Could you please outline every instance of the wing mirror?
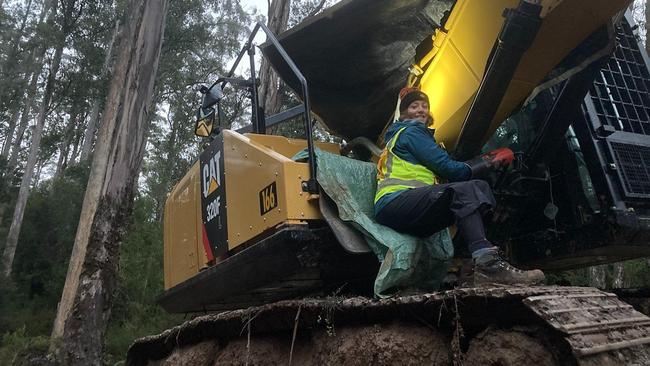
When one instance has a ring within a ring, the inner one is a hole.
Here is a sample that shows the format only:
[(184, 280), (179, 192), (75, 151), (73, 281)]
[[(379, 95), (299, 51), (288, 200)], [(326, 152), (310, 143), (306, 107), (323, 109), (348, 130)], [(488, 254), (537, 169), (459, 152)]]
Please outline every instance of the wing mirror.
[(195, 128), (195, 135), (202, 137), (208, 137), (213, 133), (216, 117), (216, 111), (214, 107), (225, 96), (220, 86), (215, 84), (211, 87), (202, 86), (198, 89), (203, 95), (201, 106), (197, 112)]
[(195, 128), (195, 135), (201, 137), (208, 137), (211, 135), (214, 128), (216, 111), (213, 107), (209, 107), (205, 108), (201, 107), (197, 112)]
[(202, 108), (212, 107), (220, 101), (225, 96), (220, 86), (215, 84), (210, 88), (204, 87), (206, 86), (201, 86), (199, 90), (203, 95), (202, 104)]

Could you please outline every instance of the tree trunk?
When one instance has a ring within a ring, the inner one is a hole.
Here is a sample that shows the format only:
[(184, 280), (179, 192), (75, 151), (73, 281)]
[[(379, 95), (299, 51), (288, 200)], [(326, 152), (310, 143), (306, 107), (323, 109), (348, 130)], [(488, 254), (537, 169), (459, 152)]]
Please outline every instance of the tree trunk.
[(60, 39), (56, 47), (50, 68), (45, 90), (39, 111), (28, 158), (25, 168), (24, 174), (22, 178), (16, 205), (2, 258), (2, 274), (4, 279), (8, 280), (11, 275), (12, 267), (25, 208), (37, 159), (48, 109), (55, 86), (56, 78), (60, 66), (65, 40), (66, 39)]
[[(24, 94), (21, 90), (28, 81), (20, 81), (16, 82), (15, 80), (21, 73), (17, 70), (23, 65), (18, 61), (19, 49), (29, 17), (32, 4), (32, 0), (29, 0), (26, 5), (24, 13), (18, 29), (10, 43), (11, 47), (7, 53), (7, 57), (2, 67), (0, 74), (2, 77), (2, 91), (0, 89), (1, 103), (10, 110), (15, 110), (19, 109), (17, 102)], [(47, 10), (44, 6), (42, 13)]]
[(32, 180), (34, 186), (39, 186), (42, 170), (47, 162), (47, 160), (43, 157), (39, 158), (41, 159), (37, 159), (37, 164), (36, 164)]
[(93, 102), (91, 115), (85, 130), (79, 163), (80, 162), (86, 161), (89, 157), (92, 150), (95, 132), (97, 127), (97, 120), (99, 119), (100, 107), (100, 100), (96, 98)]
[(650, 54), (650, 43), (648, 40), (649, 35), (650, 37), (650, 33), (648, 30), (650, 29), (650, 25), (648, 23), (650, 20), (650, 3), (649, 5), (647, 0), (645, 3), (645, 21), (646, 37), (646, 41), (645, 46), (647, 54)]
[(130, 0), (127, 13), (128, 18), (121, 33), (117, 61), (111, 82), (93, 157), (90, 175), (85, 195), (65, 285), (54, 324), (50, 349), (61, 364), (70, 365), (100, 365), (105, 333), (116, 286), (120, 246), (132, 208), (134, 189), (143, 158), (147, 132), (153, 88), (162, 42), (168, 0)]
[[(31, 74), (31, 80), (29, 84), (27, 92), (24, 96), (23, 101), (18, 105), (22, 105), (21, 119), (19, 124), (17, 133), (15, 135), (15, 139), (11, 144), (11, 153), (8, 160), (7, 171), (12, 171), (16, 167), (23, 136), (27, 128), (30, 115), (34, 102), (37, 91), (38, 84), (38, 80), (41, 74), (43, 67), (43, 62), (47, 47), (44, 42), (40, 42), (39, 46), (33, 50), (29, 58), (27, 64), (33, 64), (32, 70), (25, 75), (25, 80), (29, 79)], [(39, 27), (44, 23), (53, 24), (56, 11), (52, 0), (45, 0), (39, 16)]]
[[(18, 48), (25, 29), (33, 1), (29, 0), (26, 6), (19, 30), (16, 34), (12, 41), (12, 47), (5, 63), (1, 74), (7, 77), (7, 67), (13, 71), (18, 65), (16, 58), (18, 54)], [(9, 154), (12, 140), (20, 113), (20, 105), (14, 101), (11, 105), (13, 111), (10, 118), (5, 140), (0, 155), (2, 158), (7, 159)], [(21, 99), (24, 94), (24, 91), (18, 90), (15, 94), (16, 99)], [(23, 88), (27, 82), (28, 76), (26, 76), (24, 81), (18, 84), (19, 88)], [(6, 95), (7, 91), (2, 90), (2, 94)], [(8, 73), (13, 75), (13, 72)]]
[(59, 147), (59, 156), (54, 176), (54, 179), (58, 179), (61, 175), (66, 166), (67, 158), (70, 151), (70, 145), (72, 144), (74, 137), (74, 133), (79, 113), (79, 109), (75, 103), (72, 107), (68, 123), (65, 130), (64, 134), (64, 138)]
[(615, 263), (611, 266), (613, 267), (612, 280), (611, 288), (622, 288), (626, 287), (625, 284), (625, 280), (624, 265), (621, 261), (620, 263)]
[(602, 265), (597, 266), (589, 267), (589, 285), (595, 287), (603, 289), (607, 287), (606, 284), (606, 266)]
[[(87, 160), (92, 150), (93, 142), (99, 116), (101, 104), (101, 100), (97, 97), (93, 102), (91, 116), (86, 127), (79, 161), (81, 162)], [(100, 78), (104, 78), (109, 74), (111, 66), (111, 61), (113, 57), (113, 53), (114, 45), (118, 35), (120, 27), (119, 26), (119, 18), (116, 22), (113, 34), (108, 46)]]
[[(75, 165), (80, 151), (81, 145), (83, 143), (82, 138), (85, 130), (83, 131), (80, 129), (76, 129), (74, 135), (74, 140), (72, 144), (72, 151), (68, 159), (68, 165)], [(87, 119), (88, 115), (87, 111), (84, 111), (83, 115), (80, 120), (82, 126), (84, 121)]]
[[(271, 65), (264, 57), (261, 64), (259, 76), (260, 80), (259, 100), (260, 104), (264, 109), (266, 115), (272, 115), (279, 112), (281, 107), (281, 101), (279, 91), (279, 79), (276, 73), (271, 69)], [(291, 2), (290, 0), (273, 0), (270, 4), (268, 11), (267, 25), (270, 30), (277, 35), (286, 30), (289, 17)]]
[(34, 101), (37, 91), (39, 74), (42, 70), (42, 64), (40, 64), (37, 71), (32, 74), (30, 84), (23, 100), (22, 107), (21, 117), (15, 137), (11, 145), (11, 153), (8, 160), (8, 171), (14, 170), (17, 165), (18, 157), (20, 151), (23, 137), (28, 126), (31, 111), (34, 105)]
[(11, 142), (13, 138), (15, 131), (19, 115), (20, 115), (20, 108), (15, 108), (17, 109), (13, 112), (9, 122), (7, 131), (5, 139), (3, 143), (2, 150), (0, 153), (0, 156), (4, 159), (8, 159), (9, 154), (11, 146)]
[(13, 217), (2, 258), (3, 277), (7, 280), (10, 276), (14, 257), (27, 199), (41, 142), (48, 106), (52, 96), (56, 74), (59, 68), (63, 49), (63, 45), (60, 45), (55, 52), (43, 100), (39, 112), (36, 125), (33, 133), (29, 156), (25, 168)]

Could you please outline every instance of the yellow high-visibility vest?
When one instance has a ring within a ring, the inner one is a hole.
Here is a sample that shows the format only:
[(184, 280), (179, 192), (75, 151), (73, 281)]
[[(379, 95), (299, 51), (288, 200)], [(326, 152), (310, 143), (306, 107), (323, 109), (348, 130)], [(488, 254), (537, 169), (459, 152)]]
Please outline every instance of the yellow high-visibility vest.
[(375, 203), (382, 197), (387, 194), (407, 189), (429, 186), (438, 183), (438, 179), (432, 171), (421, 165), (411, 163), (401, 158), (392, 151), (400, 135), (406, 128), (403, 126), (393, 137), (386, 146), (381, 155), (377, 166), (378, 170), (377, 179), (378, 179), (377, 190), (374, 201)]

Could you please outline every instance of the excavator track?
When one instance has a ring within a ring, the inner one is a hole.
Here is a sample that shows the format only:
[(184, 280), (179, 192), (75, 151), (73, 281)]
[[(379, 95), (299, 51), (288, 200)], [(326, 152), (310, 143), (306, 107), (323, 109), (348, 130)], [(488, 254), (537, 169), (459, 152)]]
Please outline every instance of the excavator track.
[(579, 288), (566, 293), (552, 293), (527, 297), (522, 302), (555, 329), (559, 331), (564, 335), (577, 359), (596, 365), (602, 363), (601, 359), (607, 359), (613, 357), (626, 360), (630, 357), (626, 353), (635, 352), (635, 347), (646, 348), (647, 357), (647, 348), (650, 343), (650, 318), (635, 310), (632, 306), (621, 301), (616, 295), (591, 288)]
[(553, 343), (550, 348), (556, 365), (650, 365), (650, 317), (639, 312), (612, 294), (594, 288), (545, 286), (537, 287), (494, 286), (490, 287), (462, 288), (437, 293), (402, 296), (379, 300), (360, 297), (334, 297), (311, 299), (289, 300), (238, 310), (202, 315), (158, 335), (137, 339), (128, 351), (127, 364), (132, 365), (158, 364), (180, 350), (208, 341), (213, 341), (222, 346), (241, 337), (248, 337), (247, 350), (251, 343), (251, 335), (281, 335), (290, 339), (292, 334), (291, 350), (297, 334), (325, 329), (328, 334), (345, 327), (374, 326), (384, 323), (413, 323), (442, 332), (451, 345), (443, 351), (450, 350), (449, 360), (454, 364), (462, 364), (463, 356), (474, 337), (489, 329), (541, 329), (546, 343)]

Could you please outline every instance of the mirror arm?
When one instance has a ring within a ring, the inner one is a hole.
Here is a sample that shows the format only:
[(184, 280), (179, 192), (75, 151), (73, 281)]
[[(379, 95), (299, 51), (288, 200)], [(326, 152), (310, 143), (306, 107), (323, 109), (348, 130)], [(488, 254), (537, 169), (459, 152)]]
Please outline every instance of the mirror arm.
[(220, 83), (222, 84), (221, 87), (223, 90), (227, 84), (232, 84), (233, 86), (242, 87), (249, 87), (253, 85), (253, 83), (251, 80), (247, 79), (231, 77), (220, 77), (208, 88), (206, 88), (206, 90), (211, 88)]

